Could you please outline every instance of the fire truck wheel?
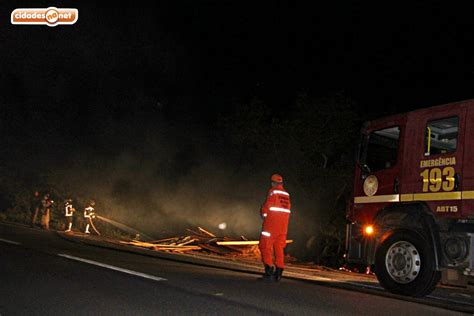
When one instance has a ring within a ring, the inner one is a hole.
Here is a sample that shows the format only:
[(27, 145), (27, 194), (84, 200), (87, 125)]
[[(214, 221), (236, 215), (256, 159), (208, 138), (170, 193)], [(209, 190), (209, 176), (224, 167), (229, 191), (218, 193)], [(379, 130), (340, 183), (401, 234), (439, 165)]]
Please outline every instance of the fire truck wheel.
[(435, 265), (434, 254), (425, 238), (418, 233), (408, 230), (398, 230), (388, 237), (378, 249), (376, 254), (375, 271), (377, 277), (381, 285), (386, 289), (393, 293), (407, 296), (422, 297), (432, 292), (441, 278), (441, 273), (435, 270)]

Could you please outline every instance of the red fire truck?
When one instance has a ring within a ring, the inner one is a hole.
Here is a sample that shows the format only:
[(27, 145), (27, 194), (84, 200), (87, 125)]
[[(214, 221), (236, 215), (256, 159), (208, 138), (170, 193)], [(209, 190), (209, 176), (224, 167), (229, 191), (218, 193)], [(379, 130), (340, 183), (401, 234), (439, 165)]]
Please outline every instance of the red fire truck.
[(418, 297), (426, 295), (433, 291), (441, 277), (441, 271), (453, 271), (464, 278), (471, 278), (474, 273), (474, 99), (414, 111), (368, 122), (362, 128), (353, 188), (353, 197), (348, 205), (346, 216), (348, 220), (346, 244), (346, 259), (350, 262), (374, 267), (376, 276), (383, 287), (394, 293)]

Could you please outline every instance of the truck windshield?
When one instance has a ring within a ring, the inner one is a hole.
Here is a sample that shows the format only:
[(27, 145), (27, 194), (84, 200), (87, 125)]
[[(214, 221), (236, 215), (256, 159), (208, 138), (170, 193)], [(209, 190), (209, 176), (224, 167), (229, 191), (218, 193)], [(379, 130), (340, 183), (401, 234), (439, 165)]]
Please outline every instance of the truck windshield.
[(360, 162), (367, 165), (372, 172), (375, 171), (389, 168), (395, 165), (397, 158), (400, 134), (400, 126), (396, 126), (371, 132), (362, 145), (361, 156)]

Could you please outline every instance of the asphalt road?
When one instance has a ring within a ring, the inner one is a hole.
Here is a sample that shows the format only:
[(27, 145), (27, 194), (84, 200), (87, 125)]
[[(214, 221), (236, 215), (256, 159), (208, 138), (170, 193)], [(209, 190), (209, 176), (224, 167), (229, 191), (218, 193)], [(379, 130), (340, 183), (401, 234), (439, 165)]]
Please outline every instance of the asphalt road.
[(459, 313), (411, 302), (354, 291), (328, 287), (295, 280), (284, 280), (280, 283), (259, 282), (256, 275), (183, 263), (83, 245), (66, 241), (52, 232), (6, 225), (0, 225), (0, 315), (59, 315), (70, 314), (133, 315), (161, 314), (182, 315), (264, 315), (268, 314), (307, 315), (403, 315), (411, 314), (424, 315), (454, 315)]

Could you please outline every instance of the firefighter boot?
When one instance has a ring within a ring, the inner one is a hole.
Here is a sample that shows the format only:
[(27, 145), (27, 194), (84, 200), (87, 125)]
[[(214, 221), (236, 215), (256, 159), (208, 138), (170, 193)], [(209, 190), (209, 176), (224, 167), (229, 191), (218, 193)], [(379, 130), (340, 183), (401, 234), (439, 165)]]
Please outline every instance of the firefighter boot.
[(90, 234), (89, 230), (90, 224), (87, 224), (86, 227), (85, 233), (88, 234)]
[(72, 223), (69, 223), (68, 228), (66, 231), (66, 232), (70, 232), (72, 228)]
[(273, 280), (276, 280), (274, 281), (279, 282), (281, 280), (283, 271), (285, 269), (281, 268), (278, 268), (278, 266), (273, 274)]
[(264, 267), (265, 271), (263, 275), (257, 280), (260, 280), (265, 281), (273, 279), (272, 278), (272, 276), (274, 271), (274, 267), (265, 264)]

